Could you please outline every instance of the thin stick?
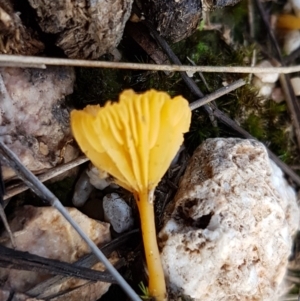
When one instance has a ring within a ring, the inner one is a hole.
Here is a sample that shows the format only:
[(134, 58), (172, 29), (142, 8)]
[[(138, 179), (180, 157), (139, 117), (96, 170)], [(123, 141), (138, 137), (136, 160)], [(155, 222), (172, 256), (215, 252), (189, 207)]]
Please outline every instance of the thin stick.
[(293, 125), (297, 143), (298, 147), (298, 150), (300, 150), (300, 104), (294, 92), (289, 75), (284, 74), (280, 74), (279, 78), (282, 89), (284, 93), (286, 102), (288, 107), (288, 112), (289, 110), (292, 125)]
[(250, 37), (253, 38), (254, 38), (254, 31), (255, 33), (254, 28), (255, 30), (254, 26), (255, 22), (254, 24), (254, 9), (252, 0), (248, 0), (247, 4), (248, 8), (248, 19), (249, 29)]
[(101, 261), (117, 282), (124, 290), (132, 300), (137, 301), (142, 301), (139, 297), (109, 261), (96, 245), (84, 232), (80, 227), (73, 219), (67, 210), (55, 196), (52, 192), (47, 189), (31, 172), (24, 167), (16, 155), (11, 151), (0, 140), (0, 151), (2, 154), (1, 160), (4, 160), (6, 164), (13, 168), (19, 177), (41, 198), (49, 203), (59, 211), (69, 222), (87, 244), (96, 257)]
[(198, 108), (220, 97), (229, 93), (246, 84), (246, 82), (242, 79), (240, 79), (236, 81), (229, 85), (219, 89), (216, 91), (206, 96), (202, 97), (202, 98), (191, 103), (190, 104), (190, 109), (193, 110)]
[(292, 52), (292, 53), (285, 57), (283, 59), (284, 64), (287, 65), (297, 59), (300, 55), (300, 47), (297, 48), (297, 49)]
[[(34, 271), (44, 273), (49, 273), (55, 275), (61, 275), (65, 277), (73, 277), (86, 280), (93, 281), (101, 281), (111, 283), (115, 283), (115, 279), (107, 272), (99, 271), (95, 270), (85, 267), (81, 267), (74, 264), (69, 263), (43, 257), (30, 253), (12, 249), (4, 246), (0, 244), (0, 266), (6, 268), (19, 270)], [(118, 267), (120, 265), (117, 263)]]
[(223, 73), (273, 73), (273, 72), (286, 74), (300, 72), (300, 65), (287, 67), (256, 67), (234, 66), (201, 66), (179, 65), (162, 65), (150, 64), (130, 63), (118, 62), (96, 61), (81, 60), (56, 58), (40, 57), (28, 56), (6, 55), (0, 55), (0, 66), (5, 63), (5, 66), (11, 66), (15, 67), (18, 66), (30, 68), (34, 65), (43, 69), (46, 65), (64, 66), (91, 67), (100, 68), (130, 69), (133, 70), (146, 70), (159, 71), (200, 72)]
[[(80, 156), (80, 157), (72, 161), (58, 166), (36, 177), (40, 180), (38, 181), (44, 182), (57, 176), (69, 170), (86, 162), (90, 160), (88, 158), (84, 156)], [(5, 200), (10, 198), (22, 192), (26, 191), (29, 187), (23, 183), (21, 183), (7, 188), (5, 194), (3, 198)], [(4, 206), (5, 207), (6, 203)]]
[(46, 69), (46, 65), (44, 64), (32, 63), (28, 62), (24, 63), (18, 61), (16, 62), (11, 61), (7, 62), (1, 61), (0, 63), (0, 67), (11, 67), (28, 68), (33, 68), (42, 69)]
[[(208, 92), (211, 92), (207, 82), (206, 81), (205, 77), (203, 76), (202, 72), (198, 72), (198, 73), (206, 88)], [(195, 62), (187, 56), (187, 60), (194, 66), (196, 66)]]
[[(282, 60), (280, 48), (275, 37), (275, 35), (271, 27), (270, 26), (269, 21), (262, 4), (260, 0), (255, 0), (256, 5), (259, 11), (261, 17), (263, 21), (273, 45), (275, 49), (276, 55), (282, 66), (283, 62)], [(279, 72), (282, 73), (284, 72)]]
[[(252, 55), (251, 63), (251, 67), (254, 67), (256, 63), (256, 49), (254, 49)], [(248, 80), (246, 80), (250, 83), (251, 82), (253, 77), (253, 73), (250, 73), (248, 77)]]

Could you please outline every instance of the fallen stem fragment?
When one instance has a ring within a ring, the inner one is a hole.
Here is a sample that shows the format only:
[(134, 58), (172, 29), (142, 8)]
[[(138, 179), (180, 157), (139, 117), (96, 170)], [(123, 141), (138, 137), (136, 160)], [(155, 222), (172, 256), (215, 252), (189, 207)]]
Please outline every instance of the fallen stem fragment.
[(246, 82), (242, 79), (240, 79), (232, 83), (227, 86), (221, 88), (210, 94), (203, 97), (198, 100), (194, 101), (195, 102), (190, 103), (190, 109), (193, 110), (194, 110), (220, 97), (229, 93), (246, 84)]
[(266, 68), (262, 67), (229, 66), (201, 66), (179, 65), (165, 65), (147, 64), (135, 63), (119, 62), (99, 61), (95, 61), (72, 59), (51, 58), (45, 57), (26, 56), (10, 55), (1, 54), (0, 57), (0, 66), (3, 66), (29, 68), (35, 67), (39, 67), (45, 69), (47, 65), (58, 66), (71, 66), (84, 67), (107, 68), (121, 69), (138, 70), (166, 71), (191, 72), (200, 72), (223, 73), (273, 73), (273, 72), (286, 74), (300, 72), (300, 65), (285, 67), (270, 67)]
[[(67, 163), (62, 164), (51, 169), (42, 174), (38, 175), (37, 177), (39, 181), (44, 182), (57, 176), (67, 171), (88, 161), (90, 160), (85, 156), (82, 156), (78, 158)], [(10, 186), (12, 187), (7, 187), (3, 199), (6, 200), (22, 192), (26, 191), (29, 187), (23, 183), (22, 183), (15, 185)], [(7, 204), (7, 202), (4, 202), (4, 208)]]
[[(201, 72), (198, 72), (199, 75), (206, 88), (209, 93), (210, 91), (210, 89), (207, 82), (205, 78)], [(194, 66), (196, 66), (196, 63), (191, 59), (187, 56), (187, 60)]]
[(15, 241), (14, 236), (12, 232), (8, 223), (6, 215), (4, 209), (4, 201), (5, 187), (3, 179), (2, 171), (1, 166), (1, 161), (0, 164), (0, 216), (4, 225), (5, 228), (9, 236), (13, 248), (15, 248)]
[[(64, 262), (57, 260), (46, 258), (33, 254), (26, 252), (16, 250), (0, 245), (0, 267), (18, 270), (34, 271), (43, 273), (47, 273), (55, 275), (62, 275), (66, 277), (73, 277), (86, 280), (93, 281), (99, 281), (111, 283), (117, 283), (110, 273), (106, 272), (99, 271), (84, 267), (80, 267), (76, 265), (70, 263)], [(120, 267), (124, 262), (120, 261), (115, 264)]]
[(92, 240), (90, 239), (73, 219), (69, 213), (66, 209), (50, 190), (45, 186), (22, 164), (18, 158), (12, 151), (8, 149), (4, 143), (0, 141), (0, 147), (1, 159), (12, 168), (13, 168), (18, 176), (28, 185), (30, 189), (34, 192), (41, 198), (49, 203), (59, 211), (69, 222), (87, 244), (95, 255), (104, 265), (111, 274), (132, 300), (137, 301), (141, 301), (141, 299), (113, 266)]

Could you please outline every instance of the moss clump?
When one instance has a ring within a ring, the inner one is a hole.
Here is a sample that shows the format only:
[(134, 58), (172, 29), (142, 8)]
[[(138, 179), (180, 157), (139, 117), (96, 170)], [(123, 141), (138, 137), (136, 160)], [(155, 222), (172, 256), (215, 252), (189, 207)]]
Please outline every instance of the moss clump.
[(254, 114), (255, 113), (251, 113), (247, 118), (244, 123), (245, 124), (245, 128), (251, 135), (255, 137), (259, 140), (261, 140), (265, 139), (266, 135), (265, 127), (263, 118)]
[(84, 68), (77, 68), (76, 71), (76, 81), (75, 85), (74, 92), (68, 100), (74, 106), (79, 109), (84, 107), (89, 104), (99, 104), (103, 105), (107, 100), (117, 100), (120, 91), (130, 87), (129, 86), (126, 81), (127, 75), (131, 71), (127, 71), (115, 69)]

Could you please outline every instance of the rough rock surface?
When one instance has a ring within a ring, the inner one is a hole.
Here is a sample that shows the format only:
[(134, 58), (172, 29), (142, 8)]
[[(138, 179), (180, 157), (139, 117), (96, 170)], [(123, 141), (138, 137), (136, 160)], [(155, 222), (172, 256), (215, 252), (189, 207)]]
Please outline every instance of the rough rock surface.
[[(39, 171), (56, 165), (60, 160), (60, 151), (71, 137), (69, 122), (69, 111), (64, 105), (64, 100), (65, 96), (73, 92), (73, 86), (75, 78), (74, 72), (72, 68), (57, 67), (49, 67), (45, 70), (37, 69), (5, 68), (0, 68), (0, 139), (20, 158), (24, 165), (32, 171)], [(14, 173), (11, 169), (5, 168), (3, 171), (5, 179), (12, 177)]]
[(196, 150), (183, 177), (177, 194), (159, 236), (162, 249), (161, 257), (169, 286), (173, 293), (189, 295), (196, 300), (215, 301), (215, 300), (232, 301), (276, 300), (282, 291), (283, 281), (292, 244), (292, 236), (299, 226), (299, 209), (297, 205), (295, 192), (285, 181), (279, 168), (269, 160), (265, 147), (257, 141), (231, 138), (227, 139), (209, 139)]
[[(10, 223), (11, 230), (14, 234), (17, 249), (21, 251), (26, 251), (44, 257), (72, 263), (84, 255), (90, 252), (89, 248), (77, 233), (58, 211), (51, 207), (44, 207), (38, 208), (31, 206), (25, 206), (16, 212), (15, 216)], [(49, 277), (48, 275), (27, 271), (12, 270), (0, 268), (0, 278), (4, 284), (3, 289), (11, 289), (22, 293), (29, 289), (36, 284)], [(103, 244), (110, 241), (110, 237), (109, 224), (90, 219), (75, 208), (68, 208), (69, 213), (87, 235), (98, 245)], [(73, 280), (69, 282), (73, 287), (82, 280)]]
[(88, 59), (96, 59), (115, 48), (118, 44), (122, 36), (125, 24), (129, 17), (131, 10), (132, 0), (115, 0), (111, 1), (93, 0), (79, 0), (71, 1), (59, 0), (55, 1), (47, 0), (29, 0), (30, 5), (36, 10), (39, 23), (43, 31), (47, 33), (58, 34), (57, 46), (61, 47), (69, 58)]

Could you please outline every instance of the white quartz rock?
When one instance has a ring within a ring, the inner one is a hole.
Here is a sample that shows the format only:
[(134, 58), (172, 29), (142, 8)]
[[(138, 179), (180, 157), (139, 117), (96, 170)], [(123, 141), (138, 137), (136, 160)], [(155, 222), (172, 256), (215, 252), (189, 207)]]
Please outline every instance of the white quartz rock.
[(96, 188), (100, 190), (102, 190), (111, 185), (112, 186), (113, 186), (116, 188), (120, 187), (114, 183), (114, 179), (107, 173), (103, 171), (101, 171), (94, 166), (92, 165), (91, 164), (86, 172), (89, 177), (90, 181), (91, 184)]
[(107, 195), (103, 198), (103, 202), (104, 216), (105, 220), (111, 224), (113, 228), (117, 233), (121, 233), (126, 231), (132, 228), (134, 220), (133, 221), (132, 211), (128, 204), (116, 193), (112, 193)]
[(264, 97), (264, 98), (268, 98), (270, 97), (275, 86), (275, 83), (265, 83), (261, 81), (261, 79), (255, 76), (254, 75), (252, 82), (252, 83), (258, 90), (258, 95)]
[(290, 54), (300, 46), (300, 31), (298, 30), (291, 30), (287, 32), (284, 37), (284, 43), (283, 48), (285, 53), (288, 55)]
[(293, 88), (294, 92), (296, 96), (300, 96), (300, 77), (295, 77), (291, 78), (291, 84)]
[(288, 2), (290, 2), (295, 13), (298, 18), (300, 17), (300, 1), (298, 0), (291, 0)]
[[(274, 83), (278, 80), (279, 76), (279, 74), (274, 72), (272, 73), (255, 73), (255, 77), (256, 76), (264, 83)], [(269, 68), (274, 66), (268, 61), (266, 60), (262, 61), (260, 63), (256, 65), (256, 67)]]
[(89, 175), (87, 174), (87, 170), (85, 170), (80, 176), (76, 183), (74, 191), (74, 196), (73, 194), (72, 202), (75, 207), (80, 207), (84, 205), (85, 204), (94, 188), (94, 187), (91, 183)]
[(225, 301), (276, 300), (282, 291), (282, 287), (292, 243), (292, 236), (298, 228), (299, 218), (299, 209), (297, 205), (295, 192), (284, 179), (281, 171), (268, 157), (265, 147), (258, 141), (233, 138), (227, 139), (209, 139), (196, 150), (181, 181), (179, 189), (159, 236), (161, 248), (161, 256), (168, 285), (173, 293), (188, 295), (196, 300), (214, 301), (219, 300)]

